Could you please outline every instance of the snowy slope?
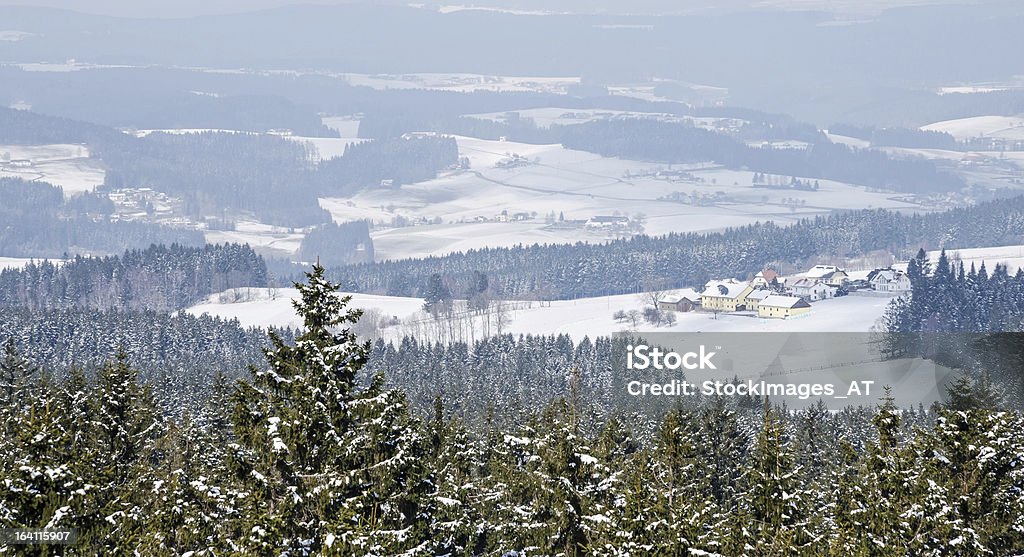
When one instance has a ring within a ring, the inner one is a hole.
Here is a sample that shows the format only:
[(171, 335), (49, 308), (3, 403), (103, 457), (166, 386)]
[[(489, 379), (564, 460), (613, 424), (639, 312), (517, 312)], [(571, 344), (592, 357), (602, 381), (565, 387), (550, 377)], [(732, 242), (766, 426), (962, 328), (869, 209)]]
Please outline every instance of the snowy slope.
[[(0, 270), (7, 269), (16, 269), (24, 267), (30, 262), (40, 263), (44, 260), (36, 258), (24, 258), (4, 257), (0, 257)], [(60, 260), (48, 260), (55, 265), (60, 265), (64, 262)]]
[[(605, 336), (627, 330), (697, 332), (865, 332), (873, 329), (891, 299), (887, 297), (854, 295), (816, 302), (810, 314), (791, 320), (761, 319), (749, 314), (714, 314), (701, 312), (676, 313), (677, 323), (670, 327), (654, 327), (640, 321), (636, 327), (627, 322), (617, 322), (612, 315), (617, 311), (641, 310), (645, 303), (639, 295), (623, 295), (551, 302), (547, 307), (534, 302), (504, 302), (507, 319), (501, 331), (517, 334), (568, 334), (574, 338)], [(300, 323), (289, 301), (297, 292), (291, 289), (279, 289), (273, 299), (266, 289), (236, 289), (210, 296), (205, 302), (188, 308), (186, 312), (197, 315), (205, 313), (226, 318), (237, 318), (244, 326), (295, 326)], [(382, 315), (398, 317), (403, 323), (386, 329), (382, 332), (383, 337), (395, 339), (405, 335), (420, 335), (434, 319), (422, 311), (423, 299), (353, 294), (352, 306), (366, 310), (377, 309)]]
[(1017, 140), (1024, 140), (1024, 116), (981, 116), (937, 122), (921, 127), (925, 130), (936, 131), (948, 133), (959, 140), (968, 139), (976, 137), (986, 137)]
[[(973, 263), (977, 269), (984, 262), (989, 274), (997, 263), (1007, 266), (1010, 274), (1016, 273), (1017, 269), (1024, 267), (1024, 245), (1012, 245), (1014, 246), (991, 247), (951, 250), (947, 251), (947, 256), (953, 261), (963, 261), (965, 268), (969, 269)], [(941, 251), (931, 251), (928, 255), (933, 264), (939, 258)]]
[[(607, 234), (578, 229), (549, 227), (544, 217), (552, 213), (570, 220), (584, 220), (597, 215), (644, 215), (644, 231), (649, 234), (715, 230), (769, 220), (784, 224), (837, 209), (878, 208), (911, 209), (915, 206), (884, 193), (868, 192), (855, 186), (821, 179), (818, 192), (805, 192), (752, 188), (752, 172), (726, 170), (709, 164), (668, 165), (606, 157), (553, 145), (537, 145), (456, 137), (461, 156), (470, 159), (470, 169), (399, 188), (364, 191), (350, 198), (323, 198), (320, 203), (339, 222), (369, 218), (376, 226), (373, 236), (378, 259), (436, 255), (480, 247), (550, 242), (605, 241)], [(699, 205), (659, 199), (678, 193), (687, 195), (720, 196), (718, 201)], [(441, 219), (442, 224), (390, 228), (396, 216), (412, 221)], [(537, 216), (518, 223), (494, 222), (503, 211), (511, 215), (521, 212)], [(686, 171), (690, 176), (654, 177), (654, 172), (668, 169)], [(513, 167), (503, 167), (514, 155), (521, 158)], [(786, 198), (800, 200), (799, 207), (782, 203)]]
[(235, 223), (235, 230), (226, 231), (214, 230), (204, 230), (204, 236), (207, 243), (233, 243), (248, 244), (255, 248), (263, 248), (274, 249), (289, 254), (294, 254), (300, 247), (304, 234), (300, 232), (290, 231), (286, 228), (264, 224), (254, 221), (243, 220)]
[[(245, 327), (253, 326), (264, 327), (272, 326), (285, 327), (300, 327), (302, 322), (295, 313), (291, 301), (298, 296), (297, 289), (283, 288), (274, 290), (262, 288), (238, 288), (209, 296), (205, 301), (184, 311), (194, 315), (208, 314), (228, 318), (235, 318)], [(389, 316), (409, 316), (420, 310), (423, 304), (423, 299), (353, 294), (351, 306), (365, 310), (376, 309)]]
[[(76, 193), (90, 191), (104, 182), (105, 172), (98, 162), (91, 159), (87, 146), (75, 144), (54, 144), (50, 145), (0, 145), (0, 177), (17, 177), (32, 181), (43, 181), (62, 187), (66, 196)], [(20, 167), (5, 163), (3, 159), (18, 160), (29, 160), (32, 166)]]

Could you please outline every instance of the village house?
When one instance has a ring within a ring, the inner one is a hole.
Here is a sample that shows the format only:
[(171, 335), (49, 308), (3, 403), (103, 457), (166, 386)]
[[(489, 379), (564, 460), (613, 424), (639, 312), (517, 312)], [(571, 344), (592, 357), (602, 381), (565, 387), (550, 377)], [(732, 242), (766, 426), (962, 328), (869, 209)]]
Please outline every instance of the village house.
[(630, 224), (628, 217), (620, 216), (598, 215), (600, 216), (594, 216), (588, 219), (585, 225), (588, 228), (601, 228), (626, 227)]
[(750, 311), (757, 311), (761, 301), (774, 293), (772, 291), (765, 289), (759, 289), (755, 288), (746, 296), (746, 309)]
[(903, 293), (911, 291), (911, 283), (908, 276), (904, 273), (900, 271), (889, 268), (887, 269), (878, 269), (870, 274), (868, 280), (874, 290), (881, 292)]
[(810, 279), (817, 280), (831, 286), (842, 287), (848, 278), (848, 274), (844, 270), (832, 265), (816, 265), (805, 274), (805, 278)]
[(875, 271), (869, 270), (859, 270), (855, 271), (848, 271), (847, 274), (848, 275), (846, 283), (844, 286), (848, 291), (865, 290), (871, 288), (869, 277)]
[(702, 292), (700, 301), (703, 309), (713, 311), (735, 312), (746, 309), (746, 296), (755, 289), (749, 284), (730, 279), (729, 280), (709, 281)]
[(767, 288), (778, 285), (779, 281), (779, 275), (776, 271), (766, 268), (756, 274), (751, 282), (752, 285), (759, 288)]
[(792, 295), (798, 297), (811, 301), (823, 300), (834, 296), (837, 289), (819, 280), (807, 278), (803, 278), (794, 283), (790, 289)]
[(793, 296), (771, 295), (762, 300), (758, 305), (758, 316), (762, 318), (767, 318), (784, 319), (799, 316), (810, 312), (811, 306), (805, 299)]
[(658, 309), (666, 311), (685, 312), (691, 311), (699, 307), (701, 295), (692, 289), (685, 289), (673, 294), (668, 294), (662, 297), (658, 301)]

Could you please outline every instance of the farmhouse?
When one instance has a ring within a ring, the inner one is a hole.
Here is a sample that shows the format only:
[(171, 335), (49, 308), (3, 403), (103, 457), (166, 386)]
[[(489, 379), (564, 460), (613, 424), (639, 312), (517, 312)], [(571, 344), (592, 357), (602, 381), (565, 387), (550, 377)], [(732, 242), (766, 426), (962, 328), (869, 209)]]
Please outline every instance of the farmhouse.
[(709, 281), (701, 294), (701, 305), (705, 310), (733, 312), (746, 309), (746, 297), (754, 288), (749, 284), (730, 279), (731, 280)]
[(770, 295), (761, 301), (758, 306), (758, 316), (762, 318), (773, 318), (784, 319), (801, 315), (810, 312), (811, 308), (810, 304), (805, 300), (801, 298), (792, 296)]
[(746, 302), (747, 309), (751, 311), (757, 311), (760, 302), (774, 293), (772, 291), (765, 289), (754, 289), (747, 295)]
[(799, 280), (791, 286), (791, 292), (794, 296), (806, 299), (812, 301), (821, 300), (835, 296), (836, 288), (816, 279), (805, 278)]
[(816, 265), (809, 270), (804, 276), (808, 279), (812, 279), (820, 281), (828, 285), (837, 287), (842, 286), (848, 278), (848, 274), (844, 270), (832, 265)]
[(756, 287), (769, 287), (778, 284), (779, 278), (779, 274), (774, 270), (766, 268), (756, 274), (751, 282), (752, 285)]
[(685, 289), (674, 294), (667, 294), (658, 300), (658, 308), (665, 311), (688, 312), (699, 307), (701, 295), (692, 289)]
[(628, 217), (622, 216), (614, 216), (601, 215), (597, 216), (594, 216), (587, 220), (585, 226), (588, 228), (600, 228), (623, 227), (628, 226), (629, 222)]
[(868, 281), (875, 290), (881, 292), (891, 292), (898, 293), (909, 292), (911, 289), (911, 284), (909, 278), (905, 273), (890, 268), (873, 271), (869, 276)]

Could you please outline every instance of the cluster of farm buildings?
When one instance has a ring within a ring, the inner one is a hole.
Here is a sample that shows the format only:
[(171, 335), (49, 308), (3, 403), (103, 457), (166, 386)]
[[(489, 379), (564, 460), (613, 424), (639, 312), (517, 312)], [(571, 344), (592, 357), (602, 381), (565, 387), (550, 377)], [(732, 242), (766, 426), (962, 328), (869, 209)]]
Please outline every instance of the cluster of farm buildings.
[(687, 289), (661, 297), (658, 302), (659, 310), (684, 312), (698, 310), (713, 312), (750, 312), (761, 318), (785, 319), (799, 316), (811, 312), (811, 303), (856, 291), (870, 291), (901, 295), (911, 290), (911, 282), (904, 272), (890, 268), (861, 271), (849, 271), (830, 265), (817, 265), (805, 273), (785, 278), (773, 270), (766, 269), (756, 274), (753, 279), (747, 282), (731, 279), (709, 281), (700, 292), (691, 289)]

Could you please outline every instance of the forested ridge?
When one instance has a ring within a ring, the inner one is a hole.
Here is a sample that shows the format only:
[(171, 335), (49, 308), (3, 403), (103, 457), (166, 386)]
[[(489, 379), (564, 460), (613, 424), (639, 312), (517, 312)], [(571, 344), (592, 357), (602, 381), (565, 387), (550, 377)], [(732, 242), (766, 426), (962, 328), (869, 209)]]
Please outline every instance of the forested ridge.
[(722, 398), (672, 407), (643, 434), (641, 425), (624, 416), (601, 414), (570, 372), (568, 392), (540, 408), (525, 408), (519, 425), (469, 424), (452, 416), (441, 401), (423, 418), (412, 412), (402, 389), (387, 389), (380, 374), (368, 384), (357, 379), (371, 350), (347, 329), (359, 318), (315, 267), (296, 304), (306, 326), (294, 342), (274, 336), (265, 362), (234, 386), (220, 378), (180, 417), (161, 412), (158, 397), (121, 354), (90, 377), (75, 371), (60, 379), (25, 362), (9, 345), (0, 363), (0, 522), (6, 527), (43, 526), (78, 529), (78, 544), (63, 548), (68, 556), (134, 552), (147, 555), (287, 554), (292, 555), (842, 555), (1007, 556), (1024, 550), (1024, 415), (1006, 408), (997, 391), (986, 381), (961, 380), (951, 389), (947, 402), (928, 409), (900, 409), (884, 396), (876, 407), (830, 412), (819, 405), (797, 413), (766, 404), (738, 406)]
[(236, 287), (264, 287), (269, 284), (265, 261), (247, 245), (230, 244), (193, 247), (170, 244), (126, 251), (120, 256), (90, 257), (77, 256), (64, 262), (33, 261), (20, 268), (0, 269), (0, 306), (15, 306), (35, 310), (77, 307), (83, 308), (172, 311), (193, 305), (209, 295)]
[[(670, 164), (711, 161), (731, 168), (811, 178), (828, 179), (906, 193), (929, 193), (961, 190), (966, 185), (961, 177), (938, 169), (931, 161), (893, 158), (880, 150), (856, 149), (833, 143), (814, 127), (784, 117), (748, 111), (753, 120), (733, 132), (710, 131), (687, 122), (676, 122), (637, 117), (601, 120), (539, 128), (526, 118), (498, 122), (470, 117), (434, 116), (412, 116), (405, 114), (372, 114), (360, 123), (361, 137), (387, 138), (409, 132), (425, 130), (496, 140), (503, 137), (513, 141), (538, 144), (561, 144), (567, 148), (595, 153), (605, 156)], [(802, 140), (810, 145), (805, 149), (779, 149), (748, 146), (747, 142), (783, 140)], [(745, 113), (740, 109), (722, 109), (722, 117)], [(897, 134), (889, 132), (887, 139)], [(716, 113), (706, 109), (703, 113)]]
[(4, 225), (0, 228), (0, 252), (6, 256), (23, 257), (45, 257), (58, 258), (70, 252), (82, 251), (100, 254), (117, 252), (132, 248), (144, 247), (152, 243), (202, 245), (204, 241), (202, 233), (196, 230), (176, 228), (151, 223), (109, 220), (114, 206), (106, 196), (87, 193), (65, 199), (62, 189), (49, 183), (2, 177), (0, 181), (0, 217)]
[(895, 298), (887, 309), (884, 319), (886, 330), (895, 334), (890, 337), (889, 350), (896, 356), (923, 356), (955, 368), (983, 370), (1002, 385), (1008, 400), (1022, 402), (1024, 397), (1024, 345), (1020, 331), (1024, 331), (1024, 268), (1011, 275), (1005, 266), (996, 264), (990, 273), (985, 264), (965, 268), (963, 262), (953, 261), (943, 251), (937, 261), (931, 262), (921, 250), (908, 264), (908, 275), (912, 284), (912, 296)]
[(97, 125), (0, 107), (0, 143), (27, 144), (84, 143), (90, 147), (90, 156), (103, 162), (106, 172), (102, 190), (126, 188), (150, 188), (182, 200), (185, 215), (198, 221), (205, 217), (222, 217), (226, 211), (251, 213), (263, 222), (288, 227), (303, 227), (331, 222), (330, 215), (319, 206), (318, 197), (350, 195), (362, 189), (380, 187), (382, 181), (391, 180), (392, 186), (429, 179), (458, 162), (458, 152), (454, 139), (445, 137), (392, 138), (348, 146), (343, 157), (316, 164), (309, 147), (303, 142), (267, 134), (210, 132), (194, 133), (151, 133), (140, 138)]
[(729, 229), (719, 233), (675, 233), (657, 237), (641, 236), (599, 244), (539, 245), (476, 249), (445, 256), (330, 268), (331, 279), (341, 282), (346, 290), (402, 296), (420, 296), (434, 274), (455, 285), (470, 284), (474, 272), (485, 273), (495, 294), (509, 298), (566, 299), (636, 292), (654, 280), (672, 287), (702, 286), (711, 278), (731, 277), (746, 278), (770, 265), (784, 264), (805, 265), (821, 258), (858, 256), (878, 249), (909, 258), (919, 247), (931, 249), (1024, 244), (1024, 197), (1014, 197), (926, 215), (907, 215), (885, 210), (863, 210), (835, 213), (782, 227), (770, 222)]

